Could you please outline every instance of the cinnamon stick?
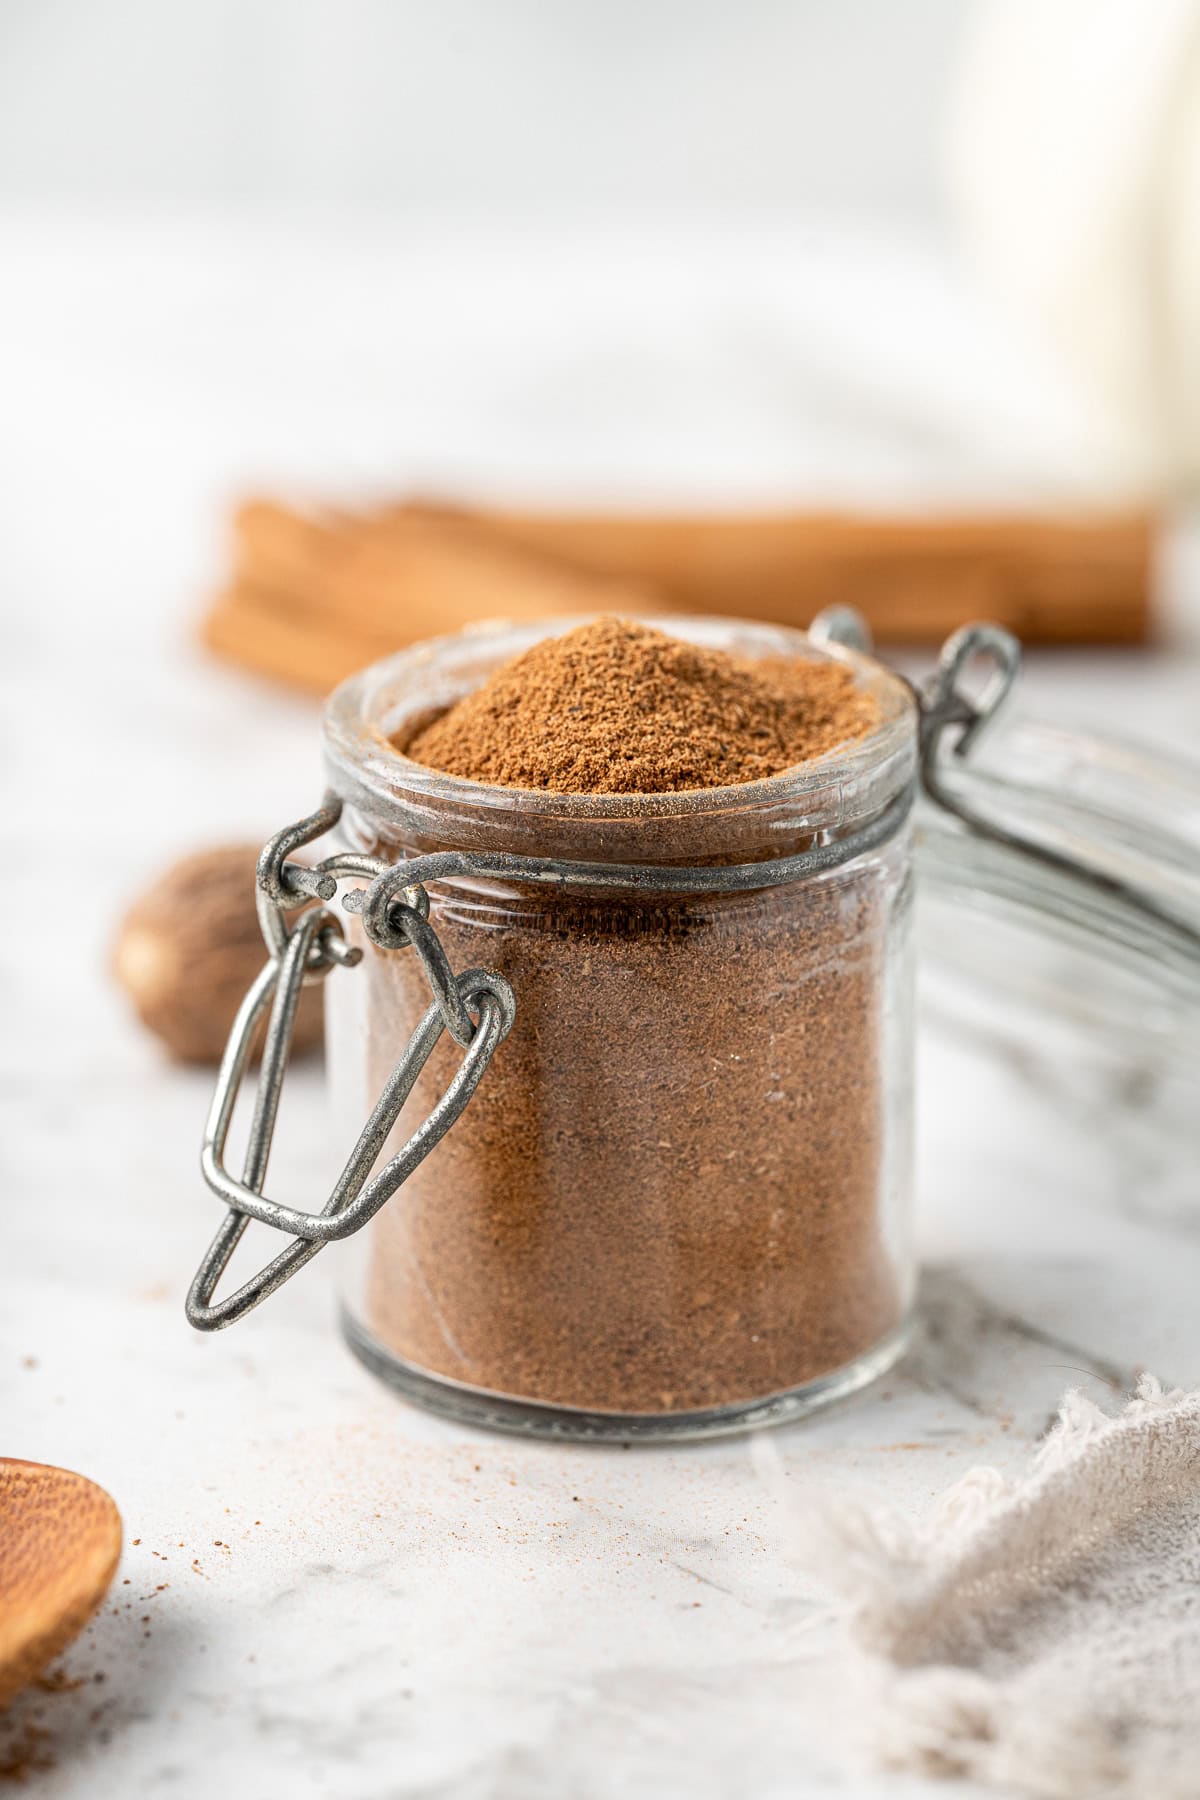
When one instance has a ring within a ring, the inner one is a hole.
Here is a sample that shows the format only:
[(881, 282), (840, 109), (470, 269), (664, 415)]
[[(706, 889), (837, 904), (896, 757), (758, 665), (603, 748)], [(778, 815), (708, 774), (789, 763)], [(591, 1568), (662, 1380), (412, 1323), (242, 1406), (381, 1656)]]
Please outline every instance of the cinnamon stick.
[(368, 512), (300, 511), (266, 499), (242, 505), (234, 521), (234, 572), (202, 627), (208, 645), (246, 666), (322, 693), (355, 669), (404, 645), (485, 618), (527, 619), (602, 612), (626, 615), (680, 608), (805, 625), (825, 605), (857, 605), (882, 643), (935, 643), (969, 617), (986, 617), (1008, 626), (1028, 643), (1133, 643), (1148, 636), (1154, 539), (1153, 519), (1141, 513), (1071, 517), (1007, 516), (925, 519), (804, 514), (635, 516), (468, 510), (409, 502)]
[(969, 616), (983, 615), (1008, 627), (1028, 642), (1132, 643), (1148, 636), (1155, 521), (1144, 512), (1082, 514), (1077, 516), (1005, 515), (922, 518), (790, 513), (709, 515), (631, 515), (490, 509), (468, 515), (499, 540), (599, 575), (645, 582), (676, 607), (804, 625), (827, 604), (855, 604), (883, 642), (935, 642)]
[(493, 533), (468, 516), (426, 508), (390, 509), (358, 515), (336, 512), (307, 514), (261, 499), (243, 504), (233, 521), (238, 578), (296, 594), (325, 615), (392, 638), (394, 646), (454, 630), (480, 618), (497, 616), (519, 620), (594, 610), (643, 610), (655, 600), (643, 583), (578, 569), (544, 552), (531, 553)]
[(266, 500), (250, 500), (234, 515), (234, 577), (213, 603), (200, 631), (208, 647), (250, 668), (322, 694), (354, 670), (409, 643), (458, 629), (483, 618), (522, 620), (603, 611), (626, 614), (651, 609), (657, 600), (645, 587), (572, 569), (504, 542), (465, 517), (421, 509), (353, 515), (337, 512), (306, 513)]
[(297, 608), (287, 592), (240, 582), (217, 596), (201, 626), (201, 638), (211, 650), (252, 671), (323, 696), (350, 674), (400, 647), (398, 638), (361, 633), (336, 618), (325, 618)]

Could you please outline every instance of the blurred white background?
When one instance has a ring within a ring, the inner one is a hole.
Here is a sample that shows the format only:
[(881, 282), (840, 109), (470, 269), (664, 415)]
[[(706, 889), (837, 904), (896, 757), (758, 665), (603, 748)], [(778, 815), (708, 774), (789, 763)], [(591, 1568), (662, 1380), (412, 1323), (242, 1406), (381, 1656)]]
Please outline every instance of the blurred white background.
[(149, 396), (187, 422), (171, 446), (186, 463), (211, 419), (221, 439), (193, 503), (264, 480), (357, 494), (406, 486), (618, 498), (931, 506), (1100, 500), (1179, 492), (1200, 464), (1200, 157), (1200, 4), (1191, 0), (949, 0), (647, 0), (450, 0), (433, 8), (407, 0), (10, 0), (0, 13), (0, 371), (9, 405), (0, 430), (0, 473), (23, 472), (30, 430), (72, 454), (68, 434), (166, 429), (141, 411)]
[(830, 214), (932, 222), (940, 212), (939, 124), (972, 0), (743, 0), (441, 0), (222, 0), (165, 6), (155, 0), (7, 0), (0, 19), (0, 195), (11, 201), (73, 208), (446, 226), (504, 221), (771, 220)]
[(447, 0), (435, 7), (399, 0), (10, 0), (0, 13), (0, 596), (20, 636), (35, 608), (53, 613), (63, 642), (190, 647), (194, 618), (224, 569), (230, 502), (253, 488), (357, 499), (403, 491), (646, 504), (857, 506), (924, 511), (1095, 503), (1177, 491), (1198, 332), (1185, 329), (1200, 273), (1189, 212), (1187, 105), (1200, 63), (1198, 0), (1001, 0), (609, 0)]

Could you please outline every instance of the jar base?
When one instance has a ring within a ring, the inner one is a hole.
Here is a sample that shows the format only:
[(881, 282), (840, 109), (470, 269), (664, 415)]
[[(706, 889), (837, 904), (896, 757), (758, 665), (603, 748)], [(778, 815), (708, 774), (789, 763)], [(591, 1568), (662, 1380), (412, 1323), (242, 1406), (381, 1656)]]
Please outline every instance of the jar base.
[(910, 1316), (858, 1358), (836, 1370), (781, 1393), (719, 1407), (668, 1414), (635, 1414), (597, 1412), (507, 1397), (436, 1376), (403, 1361), (371, 1335), (348, 1308), (341, 1309), (342, 1336), (356, 1356), (385, 1385), (426, 1410), (465, 1425), (526, 1437), (571, 1442), (664, 1442), (694, 1440), (757, 1430), (793, 1422), (863, 1389), (892, 1368), (908, 1345), (913, 1321)]

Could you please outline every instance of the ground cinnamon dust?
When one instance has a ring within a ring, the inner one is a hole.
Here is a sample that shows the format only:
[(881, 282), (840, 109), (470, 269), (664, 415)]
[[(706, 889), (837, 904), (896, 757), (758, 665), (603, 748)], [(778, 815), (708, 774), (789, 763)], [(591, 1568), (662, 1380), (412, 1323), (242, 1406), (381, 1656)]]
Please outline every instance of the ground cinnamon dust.
[[(908, 919), (904, 837), (852, 863), (786, 887), (691, 896), (463, 880), (434, 887), (432, 916), (453, 966), (498, 968), (517, 993), (518, 1019), (461, 1119), (372, 1225), (364, 1306), (370, 1337), (405, 1363), (480, 1390), (595, 1412), (653, 1415), (719, 1408), (778, 1394), (843, 1368), (887, 1338), (904, 1316), (907, 1280), (890, 1239), (905, 1180), (904, 1103), (889, 1113), (883, 1075)], [(819, 661), (758, 664), (675, 641), (640, 625), (607, 619), (540, 643), (417, 733), (408, 755), (467, 777), (574, 794), (629, 792), (635, 862), (714, 862), (711, 815), (694, 793), (666, 813), (638, 796), (758, 779), (862, 736), (877, 721), (876, 703), (845, 665)], [(367, 957), (367, 1084), (374, 1099), (429, 999), (416, 958), (401, 950)], [(450, 1081), (462, 1053), (444, 1037), (405, 1111), (419, 1120)], [(782, 839), (749, 810), (738, 860), (775, 856), (812, 840)], [(401, 844), (382, 834), (373, 849), (391, 858), (455, 844), (434, 826)], [(535, 854), (545, 826), (515, 809), (510, 850)], [(581, 800), (569, 854), (587, 861), (598, 828)]]
[(414, 761), (467, 779), (507, 786), (581, 794), (670, 792), (760, 780), (866, 734), (877, 723), (877, 703), (856, 686), (851, 670), (835, 662), (747, 659), (685, 642), (631, 620), (603, 618), (536, 644), (400, 746)]

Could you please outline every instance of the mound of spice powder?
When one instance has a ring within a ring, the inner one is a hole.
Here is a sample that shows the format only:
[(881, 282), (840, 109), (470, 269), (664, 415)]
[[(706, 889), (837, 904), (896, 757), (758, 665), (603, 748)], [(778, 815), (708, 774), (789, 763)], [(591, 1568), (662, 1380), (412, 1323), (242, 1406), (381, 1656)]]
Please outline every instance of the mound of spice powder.
[(655, 793), (721, 786), (764, 779), (864, 735), (878, 723), (878, 704), (856, 684), (852, 670), (836, 662), (778, 659), (753, 661), (683, 641), (631, 620), (602, 618), (536, 644), (398, 747), (420, 763), (453, 775), (492, 784), (579, 794)]
[[(908, 1158), (904, 1033), (909, 899), (907, 844), (902, 835), (867, 856), (801, 881), (751, 892), (676, 893), (461, 879), (431, 885), (432, 918), (454, 968), (495, 967), (513, 984), (518, 1017), (462, 1117), (372, 1224), (361, 1305), (364, 1355), (386, 1372), (389, 1361), (481, 1391), (598, 1414), (657, 1415), (721, 1409), (775, 1396), (846, 1369), (894, 1340), (910, 1301), (904, 1221)], [(664, 813), (639, 795), (755, 779), (860, 738), (877, 720), (876, 704), (840, 663), (748, 663), (624, 621), (603, 620), (538, 644), (401, 745), (422, 762), (479, 780), (579, 794), (564, 806), (555, 853), (586, 862), (597, 848), (586, 795), (628, 790), (632, 863), (728, 861), (729, 842), (693, 793)], [(329, 984), (335, 1058), (364, 1067), (357, 1120), (384, 1084), (430, 998), (417, 957), (403, 950), (369, 953), (355, 983)], [(423, 802), (419, 839), (377, 818), (374, 852), (389, 858), (457, 846), (456, 825)], [(421, 1074), (391, 1149), (445, 1092), (462, 1054), (445, 1036)], [(811, 840), (783, 840), (750, 804), (739, 830), (737, 861), (784, 854)], [(503, 849), (534, 856), (546, 850), (538, 815), (514, 810)]]

